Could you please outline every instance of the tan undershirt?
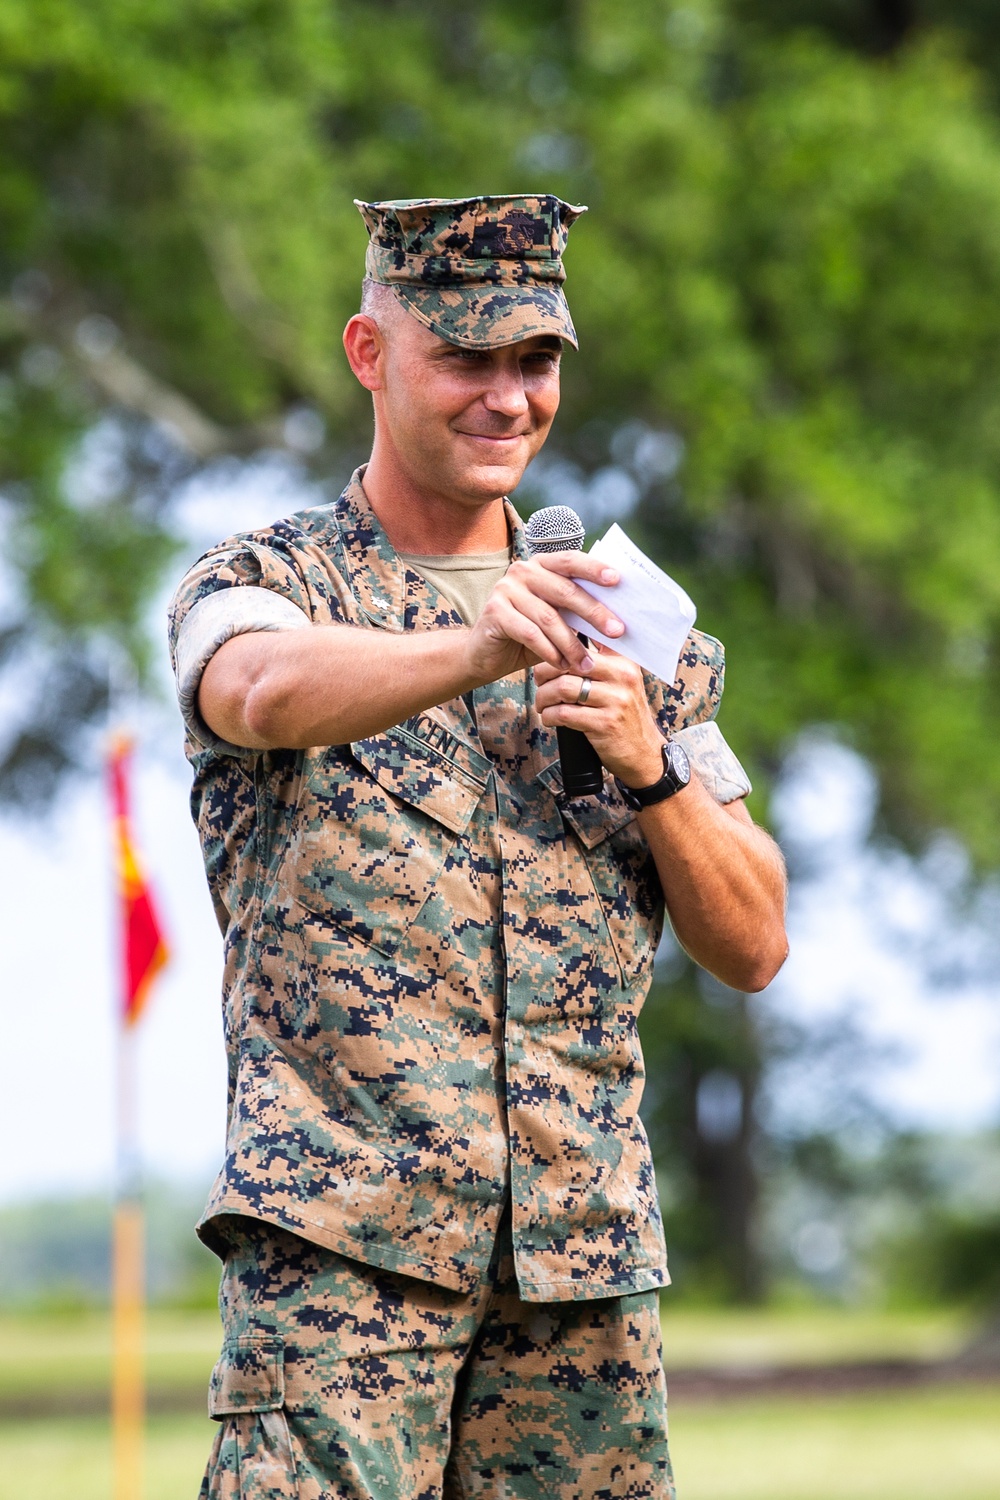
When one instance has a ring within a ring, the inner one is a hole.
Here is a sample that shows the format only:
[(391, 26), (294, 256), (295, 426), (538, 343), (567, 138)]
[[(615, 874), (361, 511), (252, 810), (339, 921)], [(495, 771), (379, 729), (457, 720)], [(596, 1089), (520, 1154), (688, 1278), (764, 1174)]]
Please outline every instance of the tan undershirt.
[(478, 618), (492, 589), (507, 571), (511, 560), (511, 548), (481, 554), (430, 555), (398, 554), (404, 563), (420, 573), (453, 605), (467, 625), (471, 626)]

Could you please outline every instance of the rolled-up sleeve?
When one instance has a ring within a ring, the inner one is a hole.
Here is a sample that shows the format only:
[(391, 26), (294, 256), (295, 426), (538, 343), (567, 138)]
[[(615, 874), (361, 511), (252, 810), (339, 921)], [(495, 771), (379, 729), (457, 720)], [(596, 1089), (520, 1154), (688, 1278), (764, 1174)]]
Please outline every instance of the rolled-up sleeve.
[(266, 588), (245, 586), (225, 589), (203, 596), (185, 615), (178, 632), (174, 652), (174, 667), (179, 705), (186, 725), (206, 747), (238, 754), (255, 754), (259, 752), (231, 745), (215, 737), (197, 712), (197, 697), (203, 671), (216, 651), (231, 638), (246, 633), (282, 631), (310, 626), (311, 622), (303, 610), (289, 599)]
[(681, 744), (689, 756), (692, 767), (715, 800), (723, 805), (747, 796), (753, 789), (744, 769), (713, 720), (689, 726), (675, 733), (672, 738)]

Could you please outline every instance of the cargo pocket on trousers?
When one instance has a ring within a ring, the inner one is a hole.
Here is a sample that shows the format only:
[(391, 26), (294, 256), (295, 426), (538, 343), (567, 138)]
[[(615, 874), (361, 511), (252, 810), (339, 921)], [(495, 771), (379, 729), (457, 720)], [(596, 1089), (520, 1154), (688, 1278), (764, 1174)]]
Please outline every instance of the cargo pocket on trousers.
[(280, 1338), (252, 1335), (227, 1341), (210, 1380), (209, 1415), (222, 1424), (215, 1444), (201, 1493), (203, 1500), (296, 1500), (299, 1488), (285, 1408), (283, 1345)]

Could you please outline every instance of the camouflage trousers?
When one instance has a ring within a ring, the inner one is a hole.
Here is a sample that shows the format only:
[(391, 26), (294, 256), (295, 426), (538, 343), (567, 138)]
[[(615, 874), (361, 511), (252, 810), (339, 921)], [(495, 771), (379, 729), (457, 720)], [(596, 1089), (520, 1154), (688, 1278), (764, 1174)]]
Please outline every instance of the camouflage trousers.
[(220, 1424), (201, 1491), (203, 1500), (488, 1500), (674, 1500), (656, 1291), (588, 1302), (528, 1304), (519, 1299), (508, 1230), (501, 1229), (489, 1274), (477, 1295), (468, 1295), (349, 1260), (276, 1228), (238, 1218), (222, 1280), (223, 1352), (211, 1379), (210, 1411)]

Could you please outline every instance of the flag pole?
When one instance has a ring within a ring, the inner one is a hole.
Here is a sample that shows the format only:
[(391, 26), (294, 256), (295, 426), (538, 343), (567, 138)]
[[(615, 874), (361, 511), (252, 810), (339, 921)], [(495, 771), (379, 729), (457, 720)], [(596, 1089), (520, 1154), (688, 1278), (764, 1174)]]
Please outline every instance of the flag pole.
[(121, 727), (136, 696), (136, 677), (131, 663), (123, 652), (112, 656), (109, 674), (109, 717), (108, 786), (113, 822), (118, 985), (115, 1008), (116, 1068), (116, 1166), (112, 1258), (112, 1381), (111, 1398), (114, 1500), (142, 1500), (146, 1406), (145, 1361), (145, 1231), (138, 1129), (138, 1090), (137, 1023), (153, 979), (166, 962), (167, 952), (151, 891), (138, 862), (131, 826), (129, 779), (132, 739)]
[(113, 1353), (112, 1408), (114, 1500), (141, 1500), (143, 1485), (144, 1433), (146, 1404), (144, 1348), (145, 1300), (144, 1270), (145, 1248), (144, 1220), (138, 1160), (136, 1117), (136, 1029), (126, 1016), (124, 999), (120, 1008), (117, 1030), (117, 1175), (113, 1226), (112, 1296), (113, 1310)]
[(116, 921), (115, 925), (116, 1169), (112, 1245), (112, 1382), (111, 1391), (113, 1500), (142, 1500), (146, 1395), (144, 1351), (145, 1295), (145, 1231), (138, 1146), (136, 1029), (131, 1011), (128, 945), (128, 876), (126, 872), (127, 822), (128, 815), (126, 774), (132, 741), (124, 729), (128, 701), (134, 697), (134, 678), (124, 654), (114, 654), (109, 675), (109, 716), (111, 727), (109, 750), (109, 790), (113, 820)]

